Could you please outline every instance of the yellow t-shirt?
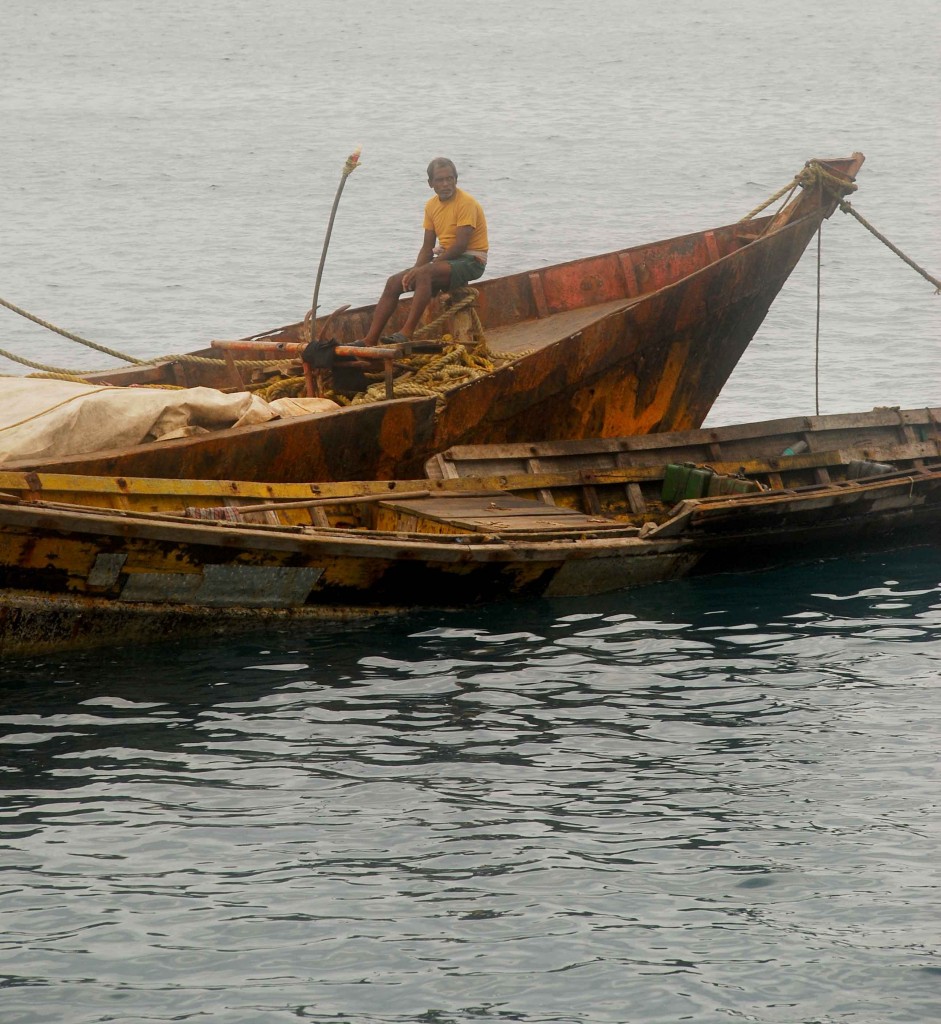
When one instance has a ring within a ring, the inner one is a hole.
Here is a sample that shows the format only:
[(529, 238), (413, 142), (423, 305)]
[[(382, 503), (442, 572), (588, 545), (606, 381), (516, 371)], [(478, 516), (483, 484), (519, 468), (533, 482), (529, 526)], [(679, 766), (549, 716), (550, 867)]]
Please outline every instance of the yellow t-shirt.
[(434, 230), (439, 245), (447, 249), (454, 241), (458, 227), (470, 226), (474, 229), (467, 248), (467, 254), (477, 256), (485, 263), (489, 246), (486, 219), (481, 205), (474, 197), (460, 189), (456, 189), (454, 197), (443, 204), (436, 194), (426, 203), (423, 226), (425, 230)]

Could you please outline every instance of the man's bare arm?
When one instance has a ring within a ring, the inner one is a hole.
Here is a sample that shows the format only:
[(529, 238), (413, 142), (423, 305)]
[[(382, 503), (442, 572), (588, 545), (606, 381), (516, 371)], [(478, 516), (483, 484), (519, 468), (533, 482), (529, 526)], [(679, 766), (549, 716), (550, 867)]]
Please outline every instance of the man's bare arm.
[(474, 230), (473, 226), (465, 225), (457, 228), (454, 242), (445, 250), (436, 253), (438, 259), (446, 260), (455, 259), (463, 254), (467, 249)]

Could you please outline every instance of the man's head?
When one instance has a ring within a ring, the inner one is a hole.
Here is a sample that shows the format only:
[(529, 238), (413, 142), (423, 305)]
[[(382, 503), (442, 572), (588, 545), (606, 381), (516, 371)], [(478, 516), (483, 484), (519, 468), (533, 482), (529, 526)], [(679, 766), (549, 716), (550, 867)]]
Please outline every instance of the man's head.
[(433, 189), (441, 201), (447, 201), (455, 195), (458, 175), (454, 162), (447, 158), (437, 157), (430, 162), (427, 169), (429, 186)]

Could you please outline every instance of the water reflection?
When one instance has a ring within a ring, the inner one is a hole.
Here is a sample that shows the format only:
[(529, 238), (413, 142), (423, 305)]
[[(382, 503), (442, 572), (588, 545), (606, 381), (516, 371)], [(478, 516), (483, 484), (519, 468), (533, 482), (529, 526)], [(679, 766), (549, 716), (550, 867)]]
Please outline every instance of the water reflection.
[[(4, 867), (5, 1003), (18, 1021), (43, 1020), (33, 1006), (62, 1007), (91, 991), (87, 1020), (108, 1020), (118, 1004), (133, 1009), (128, 1019), (183, 1019), (205, 1011), (245, 1022), (275, 1013), (322, 1021), (622, 1020), (626, 1004), (657, 1007), (648, 1019), (711, 1019), (714, 1006), (735, 1006), (746, 1019), (782, 1020), (769, 1004), (796, 1004), (810, 982), (833, 1002), (852, 978), (856, 1001), (878, 1020), (893, 990), (913, 1005), (931, 998), (930, 953), (931, 915), (914, 897), (914, 879), (932, 859), (932, 781), (922, 770), (936, 748), (919, 696), (941, 651), (941, 554), (926, 550), (763, 574), (690, 581), (591, 600), (489, 607), (471, 612), (234, 637), (227, 642), (131, 649), (6, 665), (2, 671), (0, 853)], [(887, 949), (901, 968), (894, 981), (878, 969)]]

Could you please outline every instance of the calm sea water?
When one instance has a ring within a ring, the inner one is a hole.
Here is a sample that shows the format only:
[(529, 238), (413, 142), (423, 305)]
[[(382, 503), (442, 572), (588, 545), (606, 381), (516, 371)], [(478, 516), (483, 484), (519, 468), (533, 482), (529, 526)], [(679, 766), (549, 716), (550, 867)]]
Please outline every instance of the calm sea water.
[[(0, 1021), (6, 1024), (166, 1021), (547, 1022), (721, 1022), (871, 1024), (941, 1020), (937, 691), (941, 670), (941, 552), (931, 536), (922, 548), (758, 574), (681, 582), (590, 600), (525, 604), (0, 664)], [(934, 3), (688, 2), (509, 0), (462, 9), (405, 2), (5, 2), (0, 40), (0, 296), (96, 342), (147, 357), (294, 321), (309, 304), (329, 210), (346, 154), (361, 142), (364, 162), (344, 191), (320, 295), (324, 307), (373, 301), (386, 275), (418, 250), (426, 160), (447, 153), (490, 215), (494, 275), (732, 221), (764, 200), (813, 157), (866, 153), (854, 207), (935, 277), (941, 275), (938, 25)], [(817, 247), (801, 262), (709, 418), (711, 423), (938, 402), (941, 302), (931, 287), (849, 217), (837, 213), (823, 231), (819, 357), (816, 348)], [(111, 362), (0, 309), (0, 347), (64, 369), (98, 368)], [(25, 372), (0, 357), (0, 373)]]

